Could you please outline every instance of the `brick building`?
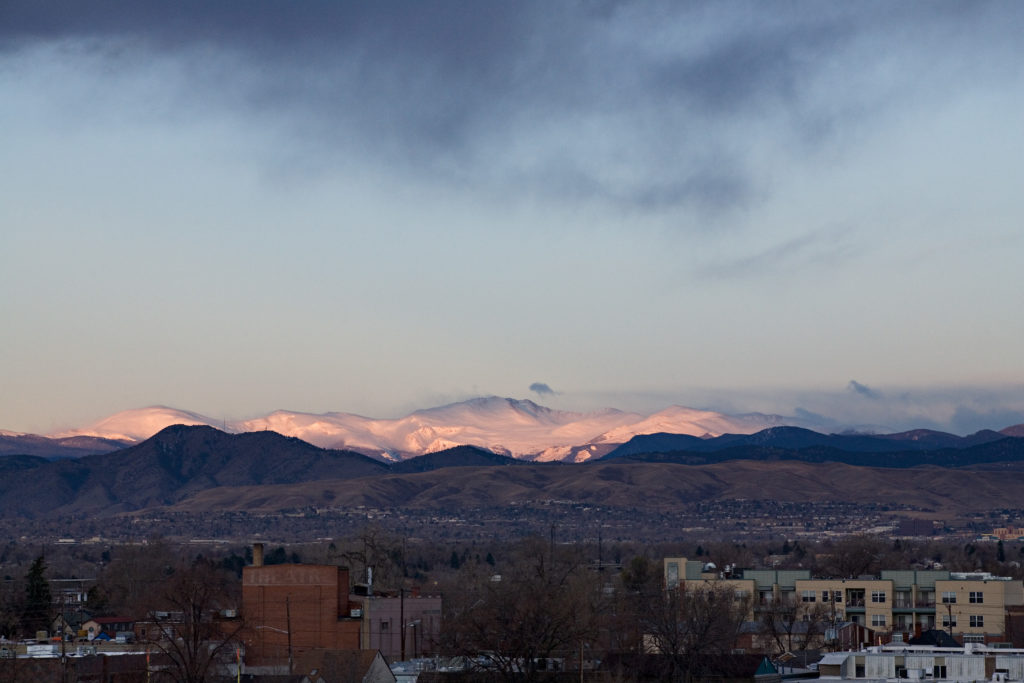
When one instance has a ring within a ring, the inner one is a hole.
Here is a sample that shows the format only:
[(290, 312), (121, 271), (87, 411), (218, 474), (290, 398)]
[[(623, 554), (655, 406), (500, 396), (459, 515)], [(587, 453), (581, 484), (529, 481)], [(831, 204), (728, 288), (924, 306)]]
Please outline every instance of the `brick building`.
[(398, 595), (352, 596), (352, 600), (361, 604), (363, 622), (361, 645), (363, 649), (378, 650), (391, 661), (398, 661), (436, 653), (437, 643), (440, 637), (442, 602), (441, 596), (422, 596), (416, 590)]
[(272, 667), (283, 669), (298, 656), (316, 648), (344, 650), (359, 650), (361, 617), (352, 615), (354, 610), (359, 614), (360, 604), (349, 604), (349, 573), (347, 568), (330, 565), (290, 564), (263, 566), (261, 546), (257, 545), (254, 551), (254, 564), (243, 569), (242, 590), (242, 613), (246, 624), (243, 634), (247, 670), (253, 667)]

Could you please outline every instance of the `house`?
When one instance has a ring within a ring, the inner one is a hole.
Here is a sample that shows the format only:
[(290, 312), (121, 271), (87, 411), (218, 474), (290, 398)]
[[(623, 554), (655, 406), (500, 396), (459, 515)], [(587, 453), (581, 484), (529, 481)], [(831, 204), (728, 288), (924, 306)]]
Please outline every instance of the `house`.
[(316, 648), (306, 651), (295, 661), (294, 668), (295, 675), (301, 675), (300, 683), (396, 683), (396, 677), (391, 671), (386, 661), (378, 650), (336, 650)]
[(102, 635), (112, 640), (117, 639), (118, 634), (131, 634), (134, 638), (134, 621), (132, 618), (123, 616), (112, 616), (110, 617), (97, 617), (84, 622), (82, 625), (81, 630), (85, 632), (85, 637), (90, 641)]

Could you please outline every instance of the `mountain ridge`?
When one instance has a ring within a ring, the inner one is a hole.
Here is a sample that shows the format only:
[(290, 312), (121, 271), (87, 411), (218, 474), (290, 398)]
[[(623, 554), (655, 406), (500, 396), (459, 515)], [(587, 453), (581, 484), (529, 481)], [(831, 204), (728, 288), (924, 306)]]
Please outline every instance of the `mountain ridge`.
[[(647, 416), (611, 408), (585, 413), (552, 409), (527, 399), (488, 396), (417, 410), (401, 418), (379, 419), (339, 412), (317, 414), (278, 410), (264, 416), (242, 420), (216, 420), (194, 412), (159, 405), (123, 411), (100, 420), (86, 427), (62, 432), (47, 437), (0, 431), (0, 455), (35, 455), (51, 458), (74, 457), (113, 450), (140, 443), (169, 425), (178, 424), (211, 426), (231, 434), (270, 430), (323, 448), (354, 451), (385, 461), (395, 462), (460, 446), (472, 446), (522, 460), (542, 462), (558, 461), (579, 463), (604, 457), (621, 449), (635, 437), (671, 434), (688, 441), (681, 450), (705, 451), (728, 440), (739, 442), (766, 429), (808, 431), (808, 424), (795, 418), (755, 413), (732, 415), (674, 405)], [(846, 432), (808, 436), (808, 443), (768, 443), (776, 437), (761, 436), (769, 445), (787, 448), (815, 445), (826, 447), (840, 439), (846, 449), (855, 438), (872, 443), (879, 452), (892, 448), (882, 440), (896, 441), (910, 450), (982, 443), (1013, 434), (1024, 435), (1024, 425), (1015, 425), (998, 432), (988, 430), (964, 437), (926, 429), (889, 434)], [(654, 451), (680, 448), (656, 447)]]
[(396, 419), (376, 419), (348, 413), (333, 412), (317, 414), (278, 410), (261, 417), (233, 421), (215, 420), (197, 413), (159, 406), (123, 411), (84, 427), (53, 435), (59, 437), (83, 436), (126, 439), (138, 442), (173, 424), (206, 425), (236, 434), (267, 429), (295, 437), (324, 448), (352, 450), (393, 462), (462, 445), (475, 446), (521, 459), (544, 461), (570, 459), (580, 462), (608, 451), (608, 445), (621, 443), (636, 434), (666, 429), (699, 435), (732, 432), (749, 433), (787, 420), (783, 417), (754, 414), (737, 416), (672, 406), (649, 416), (609, 409), (583, 413), (552, 409), (529, 400), (490, 396), (418, 410)]
[[(761, 472), (762, 479), (788, 472), (808, 488), (821, 487), (815, 480), (826, 478), (831, 492), (837, 468), (847, 473), (851, 490), (869, 491), (872, 486), (889, 486), (894, 501), (915, 478), (934, 481), (945, 488), (920, 494), (925, 501), (956, 500), (961, 507), (970, 497), (949, 487), (983, 486), (986, 497), (1000, 483), (1012, 490), (997, 499), (1024, 494), (1024, 479), (1006, 474), (1024, 470), (1024, 438), (1010, 436), (960, 448), (881, 452), (870, 450), (844, 451), (814, 442), (826, 436), (795, 428), (772, 428), (753, 435), (725, 435), (716, 450), (629, 454), (576, 464), (528, 462), (467, 445), (388, 464), (356, 452), (326, 449), (268, 430), (233, 435), (206, 425), (173, 425), (162, 430), (145, 442), (112, 452), (58, 460), (12, 455), (0, 459), (0, 516), (29, 518), (65, 515), (113, 515), (160, 509), (185, 509), (194, 504), (203, 509), (218, 503), (284, 509), (302, 505), (335, 507), (351, 500), (385, 507), (499, 504), (503, 501), (558, 499), (587, 501), (616, 500), (646, 507), (688, 502), (698, 494), (733, 496), (758, 484), (736, 480), (736, 472)], [(714, 446), (715, 441), (682, 435), (686, 443)], [(809, 445), (802, 448), (781, 447), (787, 437)], [(669, 481), (681, 489), (676, 493), (665, 487)]]

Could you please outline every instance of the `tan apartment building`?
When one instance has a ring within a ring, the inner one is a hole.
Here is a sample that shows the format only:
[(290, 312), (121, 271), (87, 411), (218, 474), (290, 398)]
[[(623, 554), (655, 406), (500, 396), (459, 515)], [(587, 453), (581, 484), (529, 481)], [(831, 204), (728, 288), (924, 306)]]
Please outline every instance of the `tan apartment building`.
[(1024, 633), (1010, 633), (1011, 616), (1024, 613), (1024, 585), (1021, 581), (980, 572), (959, 573), (942, 570), (883, 570), (879, 576), (850, 579), (811, 578), (809, 570), (743, 570), (703, 571), (711, 567), (683, 558), (666, 558), (664, 562), (665, 586), (670, 589), (685, 585), (727, 585), (735, 591), (737, 600), (750, 596), (752, 605), (748, 617), (752, 622), (773, 606), (793, 607), (800, 619), (834, 624), (852, 622), (869, 628), (885, 642), (907, 640), (932, 628), (941, 628), (962, 642), (1007, 642), (1024, 638)]

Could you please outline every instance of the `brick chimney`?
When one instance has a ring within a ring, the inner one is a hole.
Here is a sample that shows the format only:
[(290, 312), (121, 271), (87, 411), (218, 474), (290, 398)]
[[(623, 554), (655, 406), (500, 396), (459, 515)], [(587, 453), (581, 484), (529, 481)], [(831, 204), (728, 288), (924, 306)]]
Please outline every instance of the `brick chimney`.
[(253, 544), (253, 567), (262, 567), (264, 564), (264, 544), (258, 542)]

